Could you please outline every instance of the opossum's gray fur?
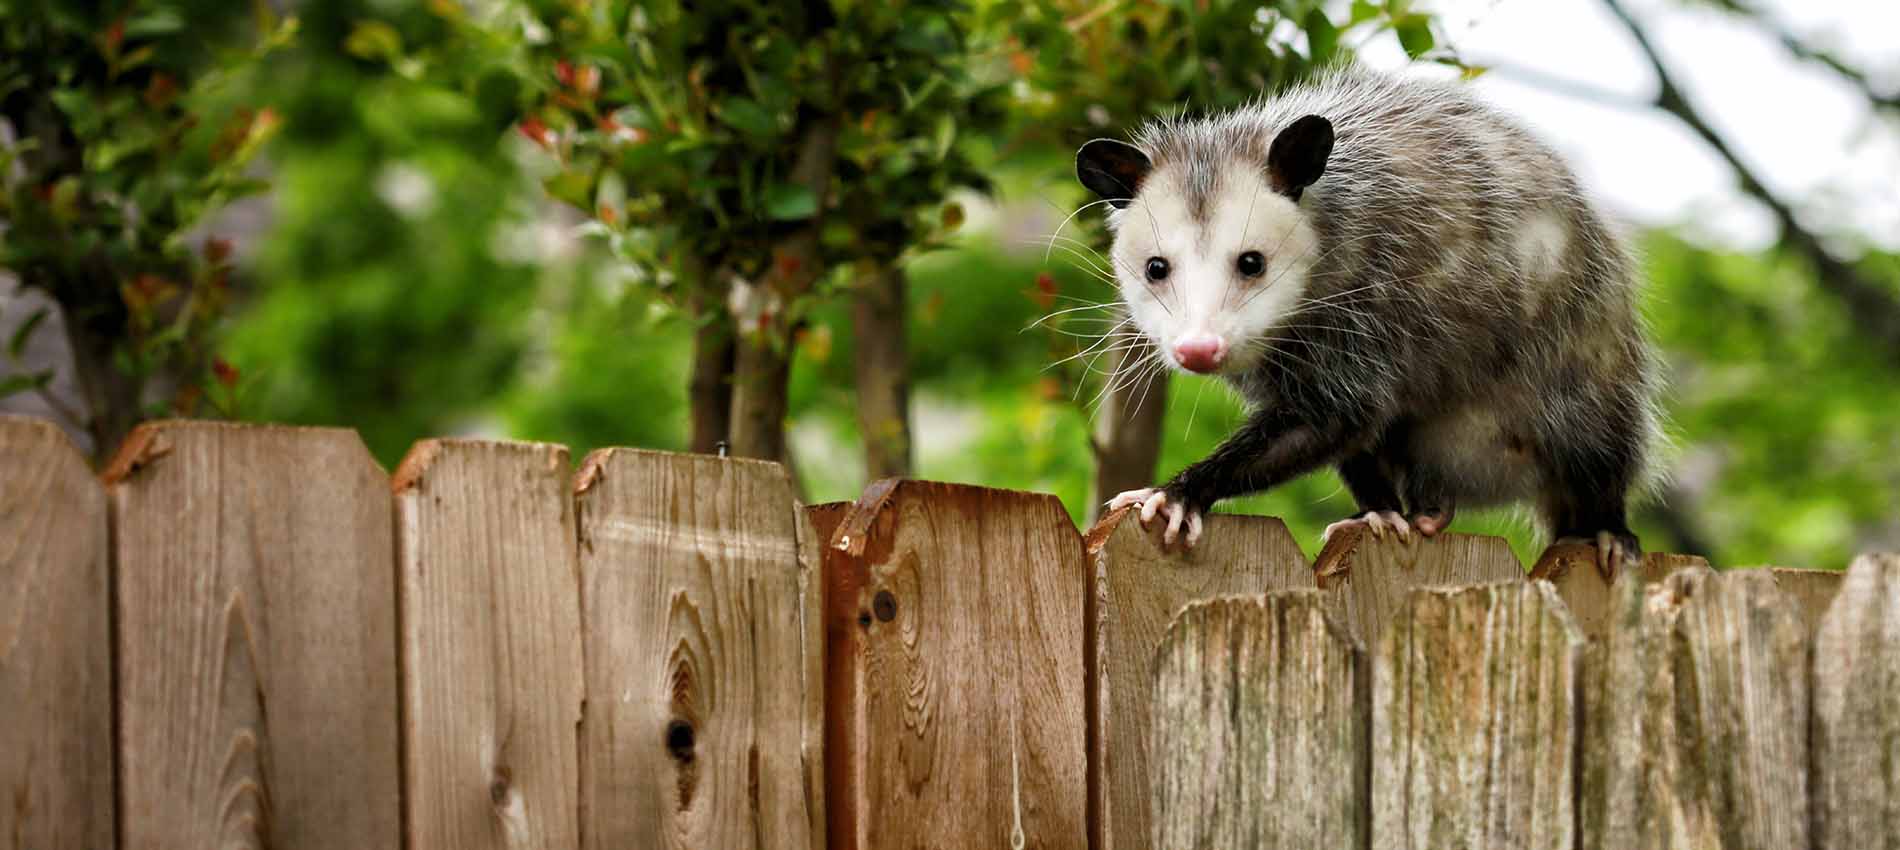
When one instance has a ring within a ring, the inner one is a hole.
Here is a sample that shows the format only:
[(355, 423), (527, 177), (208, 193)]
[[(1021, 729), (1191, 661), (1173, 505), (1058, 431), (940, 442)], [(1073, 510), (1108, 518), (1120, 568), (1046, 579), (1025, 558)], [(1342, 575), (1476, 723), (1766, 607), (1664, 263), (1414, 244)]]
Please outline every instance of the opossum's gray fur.
[[(1319, 115), (1331, 121), (1335, 140), (1322, 177), (1292, 199), (1318, 237), (1299, 302), (1249, 341), (1259, 355), (1243, 373), (1224, 375), (1264, 415), (1278, 410), (1340, 440), (1319, 463), (1371, 457), (1410, 510), (1531, 500), (1552, 530), (1570, 535), (1608, 530), (1624, 536), (1622, 498), (1649, 476), (1643, 471), (1659, 441), (1656, 364), (1639, 314), (1635, 265), (1628, 251), (1560, 158), (1532, 135), (1455, 84), (1418, 81), (1346, 66), (1268, 99), (1208, 118), (1157, 118), (1133, 140), (1195, 218), (1206, 219), (1234, 175), (1258, 172), (1277, 134), (1300, 116)], [(1269, 462), (1236, 476), (1191, 468), (1169, 485), (1176, 501), (1202, 511), (1216, 500), (1305, 470), (1278, 470)], [(1198, 466), (1248, 464), (1274, 449), (1237, 438)], [(1146, 227), (1139, 191), (1133, 204), (1109, 214), (1114, 230)], [(1125, 282), (1133, 274), (1118, 256)]]

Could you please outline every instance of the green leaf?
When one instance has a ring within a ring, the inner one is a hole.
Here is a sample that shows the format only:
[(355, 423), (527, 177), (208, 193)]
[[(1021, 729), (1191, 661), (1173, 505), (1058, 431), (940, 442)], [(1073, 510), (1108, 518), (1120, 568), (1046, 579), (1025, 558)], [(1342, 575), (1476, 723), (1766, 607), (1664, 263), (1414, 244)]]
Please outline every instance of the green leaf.
[(935, 131), (933, 156), (937, 161), (941, 161), (947, 156), (956, 137), (957, 127), (955, 116), (948, 111), (939, 115)]
[(180, 32), (185, 28), (184, 18), (177, 10), (161, 8), (141, 15), (135, 16), (127, 20), (125, 26), (125, 36), (130, 39), (143, 39)]
[(777, 123), (772, 113), (753, 100), (741, 97), (727, 98), (721, 103), (716, 115), (720, 121), (744, 133), (759, 137), (769, 137), (777, 132)]
[(13, 375), (0, 379), (0, 399), (25, 391), (44, 387), (50, 382), (53, 374), (49, 371), (28, 375)]
[(1431, 31), (1429, 18), (1423, 15), (1406, 15), (1395, 20), (1394, 27), (1402, 46), (1410, 57), (1417, 58), (1434, 47), (1435, 41)]
[(1316, 7), (1309, 10), (1305, 18), (1304, 26), (1309, 42), (1309, 56), (1315, 64), (1323, 63), (1333, 56), (1337, 48), (1339, 32), (1322, 8)]
[(1348, 26), (1355, 26), (1378, 17), (1382, 13), (1379, 4), (1368, 0), (1355, 0), (1352, 4)]
[(763, 197), (763, 203), (768, 217), (773, 220), (788, 221), (808, 219), (817, 213), (817, 196), (809, 187), (797, 184), (779, 183), (768, 188)]
[(391, 25), (382, 21), (368, 20), (358, 23), (345, 41), (345, 49), (351, 54), (359, 58), (369, 60), (392, 60), (403, 55), (402, 35)]
[(23, 355), (26, 344), (34, 331), (50, 314), (50, 307), (42, 307), (27, 318), (15, 331), (9, 340), (8, 353), (11, 359), (17, 360)]

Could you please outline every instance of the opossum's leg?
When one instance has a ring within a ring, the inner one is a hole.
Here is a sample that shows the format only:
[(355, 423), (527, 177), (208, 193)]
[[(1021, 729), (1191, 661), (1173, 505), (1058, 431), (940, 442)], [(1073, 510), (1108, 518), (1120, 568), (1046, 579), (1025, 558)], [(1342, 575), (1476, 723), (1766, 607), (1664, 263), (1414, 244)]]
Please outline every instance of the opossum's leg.
[(1371, 451), (1363, 451), (1349, 456), (1338, 465), (1338, 473), (1353, 497), (1361, 513), (1380, 512), (1398, 512), (1404, 510), (1396, 484), (1376, 456)]
[(1634, 436), (1600, 435), (1593, 445), (1560, 442), (1546, 443), (1542, 450), (1546, 491), (1540, 508), (1558, 543), (1583, 543), (1597, 547), (1597, 566), (1605, 577), (1613, 577), (1619, 567), (1639, 567), (1642, 557), (1641, 545), (1627, 523), (1626, 496), (1633, 483), (1638, 462)]
[(1337, 424), (1353, 420), (1338, 417), (1328, 426), (1314, 425), (1277, 411), (1262, 411), (1251, 417), (1208, 456), (1178, 473), (1162, 490), (1169, 504), (1177, 505), (1191, 517), (1197, 518), (1215, 503), (1227, 497), (1268, 489), (1337, 459), (1343, 447), (1351, 445), (1364, 431)]
[(1448, 528), (1454, 515), (1455, 505), (1451, 487), (1438, 471), (1427, 466), (1413, 465), (1407, 471), (1405, 483), (1405, 501), (1413, 527), (1428, 538)]
[(1338, 465), (1338, 473), (1353, 496), (1360, 511), (1356, 516), (1330, 524), (1324, 531), (1321, 540), (1330, 540), (1334, 533), (1348, 526), (1363, 525), (1376, 537), (1382, 538), (1389, 529), (1402, 539), (1409, 540), (1412, 528), (1403, 515), (1403, 507), (1395, 483), (1381, 459), (1370, 451), (1364, 451), (1349, 456)]

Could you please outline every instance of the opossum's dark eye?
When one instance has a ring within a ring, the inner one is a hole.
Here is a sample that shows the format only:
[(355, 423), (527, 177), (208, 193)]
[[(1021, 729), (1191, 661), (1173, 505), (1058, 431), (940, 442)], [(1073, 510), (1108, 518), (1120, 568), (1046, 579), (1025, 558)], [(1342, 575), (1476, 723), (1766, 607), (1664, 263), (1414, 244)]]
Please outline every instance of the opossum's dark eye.
[(1158, 282), (1167, 278), (1171, 270), (1171, 266), (1166, 259), (1157, 256), (1149, 258), (1146, 264), (1145, 271), (1147, 278), (1152, 282)]
[(1264, 273), (1265, 267), (1265, 261), (1263, 255), (1257, 251), (1248, 251), (1238, 257), (1236, 265), (1237, 271), (1242, 275), (1248, 277), (1257, 277)]
[(1145, 272), (1149, 281), (1156, 282), (1166, 279), (1171, 270), (1170, 265), (1166, 259), (1159, 257), (1150, 257), (1146, 264)]

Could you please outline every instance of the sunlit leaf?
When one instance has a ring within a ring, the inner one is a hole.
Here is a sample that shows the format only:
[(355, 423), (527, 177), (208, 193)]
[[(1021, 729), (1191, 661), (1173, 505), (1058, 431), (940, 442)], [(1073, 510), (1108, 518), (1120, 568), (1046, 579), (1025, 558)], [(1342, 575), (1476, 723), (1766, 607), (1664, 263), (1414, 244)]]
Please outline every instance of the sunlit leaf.
[(768, 217), (774, 220), (785, 221), (809, 219), (817, 213), (817, 197), (810, 187), (801, 184), (779, 183), (768, 188), (764, 194), (763, 203)]

